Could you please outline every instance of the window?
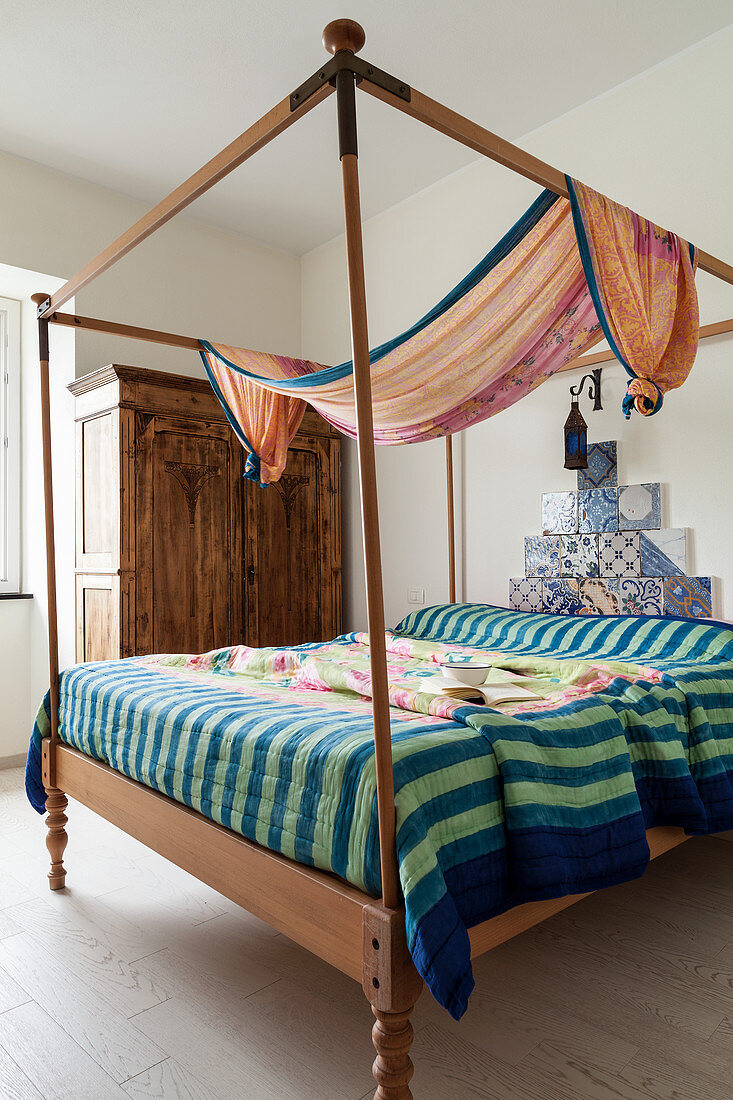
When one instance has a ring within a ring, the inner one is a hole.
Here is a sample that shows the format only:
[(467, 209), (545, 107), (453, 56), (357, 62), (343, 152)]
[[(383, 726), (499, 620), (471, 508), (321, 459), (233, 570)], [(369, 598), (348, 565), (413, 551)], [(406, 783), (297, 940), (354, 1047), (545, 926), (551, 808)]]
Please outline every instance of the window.
[(20, 301), (0, 297), (0, 593), (17, 593), (20, 588)]

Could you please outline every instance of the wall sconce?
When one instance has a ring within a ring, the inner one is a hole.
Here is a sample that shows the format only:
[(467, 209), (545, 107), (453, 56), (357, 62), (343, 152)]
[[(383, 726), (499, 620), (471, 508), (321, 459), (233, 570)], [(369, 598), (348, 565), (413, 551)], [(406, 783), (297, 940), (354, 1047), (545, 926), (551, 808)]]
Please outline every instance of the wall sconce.
[(587, 469), (587, 425), (580, 411), (578, 399), (582, 392), (585, 382), (589, 381), (588, 397), (593, 401), (593, 411), (602, 410), (601, 397), (601, 368), (597, 368), (590, 373), (584, 375), (579, 384), (570, 388), (571, 406), (569, 414), (564, 426), (564, 447), (565, 455), (564, 468), (569, 469)]

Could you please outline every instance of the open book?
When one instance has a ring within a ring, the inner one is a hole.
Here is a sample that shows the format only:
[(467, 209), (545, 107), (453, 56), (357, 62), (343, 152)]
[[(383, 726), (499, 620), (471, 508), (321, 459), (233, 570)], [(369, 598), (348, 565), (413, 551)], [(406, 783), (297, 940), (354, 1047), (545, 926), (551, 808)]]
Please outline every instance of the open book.
[(440, 695), (453, 699), (491, 707), (500, 703), (526, 701), (542, 698), (541, 696), (525, 687), (510, 682), (488, 683), (478, 686), (462, 684), (447, 676), (438, 675), (421, 679), (420, 690), (426, 693)]

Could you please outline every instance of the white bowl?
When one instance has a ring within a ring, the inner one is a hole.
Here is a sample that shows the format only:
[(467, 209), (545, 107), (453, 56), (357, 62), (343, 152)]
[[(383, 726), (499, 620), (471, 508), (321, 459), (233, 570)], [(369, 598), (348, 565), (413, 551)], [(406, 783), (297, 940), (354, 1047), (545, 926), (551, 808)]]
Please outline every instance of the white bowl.
[(475, 661), (448, 661), (439, 663), (444, 675), (462, 684), (477, 686), (483, 685), (492, 666), (490, 663), (482, 663)]

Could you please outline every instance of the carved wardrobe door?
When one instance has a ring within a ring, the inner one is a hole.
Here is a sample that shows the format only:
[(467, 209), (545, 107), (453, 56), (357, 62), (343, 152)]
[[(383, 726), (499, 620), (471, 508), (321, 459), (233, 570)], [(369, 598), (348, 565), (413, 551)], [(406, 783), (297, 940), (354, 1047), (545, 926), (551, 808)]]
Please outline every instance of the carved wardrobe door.
[(245, 567), (246, 643), (255, 646), (282, 645), (329, 639), (341, 631), (340, 474), (339, 437), (321, 418), (308, 409), (299, 432), (291, 444), (286, 469), (279, 481), (265, 488), (245, 481), (246, 540)]
[(241, 558), (241, 522), (237, 488), (238, 470), (233, 470), (232, 436), (227, 426), (138, 412), (136, 416), (136, 491), (137, 653), (198, 653), (227, 645), (241, 638), (241, 571), (234, 566)]

